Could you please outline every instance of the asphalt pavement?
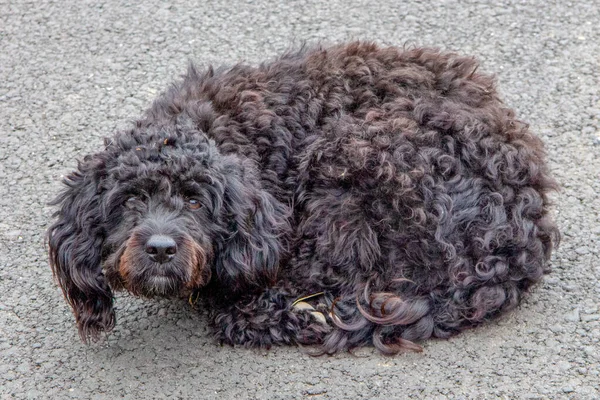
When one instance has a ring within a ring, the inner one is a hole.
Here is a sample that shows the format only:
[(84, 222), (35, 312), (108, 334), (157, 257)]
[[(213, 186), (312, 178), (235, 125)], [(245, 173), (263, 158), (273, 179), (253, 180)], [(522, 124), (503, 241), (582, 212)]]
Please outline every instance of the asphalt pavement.
[[(416, 1), (276, 0), (220, 1), (162, 1), (0, 0), (0, 398), (155, 399), (345, 399), (460, 398), (600, 399), (600, 19), (599, 0), (572, 1)], [(424, 352), (385, 357), (370, 349), (315, 358), (292, 346), (268, 351), (222, 347), (209, 336), (205, 316), (179, 301), (145, 301), (125, 295), (116, 296), (118, 323), (111, 336), (88, 347), (79, 341), (71, 312), (52, 278), (43, 239), (53, 211), (46, 203), (58, 193), (60, 177), (74, 168), (77, 159), (102, 147), (102, 138), (129, 125), (168, 84), (183, 74), (190, 59), (202, 66), (241, 62), (256, 63), (304, 42), (336, 43), (351, 39), (370, 39), (385, 44), (434, 46), (477, 56), (483, 71), (495, 73), (504, 98), (546, 143), (550, 165), (562, 188), (554, 197), (554, 212), (564, 238), (552, 261), (554, 270), (517, 310), (504, 318), (448, 340), (424, 342)]]

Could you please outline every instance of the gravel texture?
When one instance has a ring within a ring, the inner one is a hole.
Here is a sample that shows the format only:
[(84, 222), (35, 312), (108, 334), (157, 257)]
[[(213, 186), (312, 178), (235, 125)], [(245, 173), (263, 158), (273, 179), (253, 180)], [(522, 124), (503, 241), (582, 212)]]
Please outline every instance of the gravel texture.
[[(317, 399), (470, 398), (591, 399), (600, 397), (600, 75), (600, 9), (597, 0), (572, 2), (535, 0), (519, 1), (390, 1), (305, 0), (290, 2), (267, 0), (193, 2), (146, 0), (137, 4), (114, 0), (99, 1), (0, 0), (0, 398), (74, 398)], [(116, 298), (118, 325), (108, 340), (87, 347), (79, 342), (71, 313), (52, 279), (43, 238), (53, 210), (45, 204), (58, 192), (60, 177), (74, 167), (78, 158), (101, 147), (101, 139), (140, 115), (160, 91), (184, 72), (189, 59), (203, 65), (245, 61), (255, 63), (303, 41), (336, 42), (353, 38), (372, 39), (382, 43), (428, 45), (477, 55), (484, 71), (495, 72), (505, 98), (546, 142), (552, 169), (563, 189), (554, 196), (556, 216), (564, 238), (553, 259), (554, 270), (517, 311), (500, 320), (446, 341), (428, 341), (422, 354), (406, 353), (388, 359), (370, 349), (314, 359), (298, 348), (277, 348), (267, 352), (218, 346), (208, 335), (205, 317), (178, 301), (145, 302), (122, 294)]]

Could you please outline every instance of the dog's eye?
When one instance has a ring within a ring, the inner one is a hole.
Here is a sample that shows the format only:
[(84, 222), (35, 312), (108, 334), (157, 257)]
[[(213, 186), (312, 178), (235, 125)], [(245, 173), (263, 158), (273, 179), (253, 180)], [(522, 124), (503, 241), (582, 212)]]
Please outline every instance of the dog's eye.
[(199, 200), (195, 198), (188, 198), (187, 201), (187, 207), (193, 210), (199, 209), (201, 206), (201, 204)]

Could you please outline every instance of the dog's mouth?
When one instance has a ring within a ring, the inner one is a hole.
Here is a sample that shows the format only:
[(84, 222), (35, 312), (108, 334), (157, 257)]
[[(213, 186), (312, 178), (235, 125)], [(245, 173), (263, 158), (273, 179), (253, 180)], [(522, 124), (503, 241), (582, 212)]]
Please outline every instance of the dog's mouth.
[(112, 266), (109, 278), (115, 287), (125, 289), (134, 295), (148, 298), (159, 297), (176, 297), (187, 296), (194, 290), (207, 284), (210, 279), (210, 270), (207, 266), (210, 253), (188, 236), (177, 238), (176, 250), (168, 251), (149, 249), (149, 239), (133, 234), (115, 254), (109, 262)]

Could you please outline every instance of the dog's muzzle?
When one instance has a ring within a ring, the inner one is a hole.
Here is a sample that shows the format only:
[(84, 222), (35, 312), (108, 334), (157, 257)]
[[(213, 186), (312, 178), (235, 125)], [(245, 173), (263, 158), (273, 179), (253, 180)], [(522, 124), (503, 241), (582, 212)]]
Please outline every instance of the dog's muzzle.
[(118, 263), (118, 272), (125, 288), (134, 294), (146, 297), (170, 297), (184, 295), (191, 290), (205, 285), (210, 277), (210, 272), (207, 267), (207, 251), (188, 235), (180, 233), (172, 234), (162, 232), (158, 233), (150, 232), (146, 229), (141, 229), (133, 232), (127, 243)]

